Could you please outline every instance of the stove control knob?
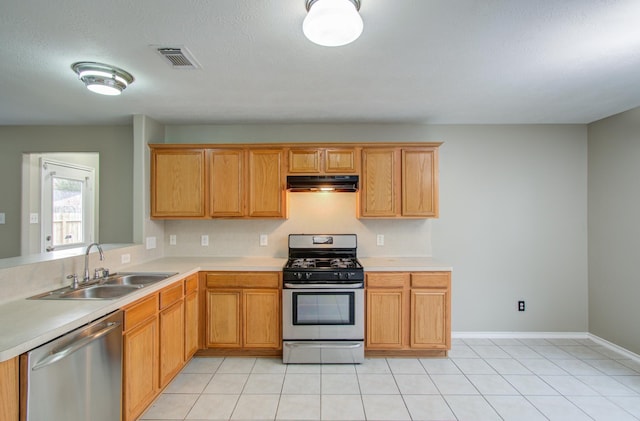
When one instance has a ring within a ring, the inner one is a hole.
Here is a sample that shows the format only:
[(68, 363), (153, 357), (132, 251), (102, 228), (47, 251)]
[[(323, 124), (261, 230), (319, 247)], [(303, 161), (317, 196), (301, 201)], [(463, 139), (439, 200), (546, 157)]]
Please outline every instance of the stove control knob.
[(305, 275), (305, 277), (307, 280), (311, 278), (312, 273), (310, 272), (306, 272)]
[(298, 279), (302, 279), (302, 273), (298, 272), (294, 272), (296, 273), (293, 273), (293, 276)]

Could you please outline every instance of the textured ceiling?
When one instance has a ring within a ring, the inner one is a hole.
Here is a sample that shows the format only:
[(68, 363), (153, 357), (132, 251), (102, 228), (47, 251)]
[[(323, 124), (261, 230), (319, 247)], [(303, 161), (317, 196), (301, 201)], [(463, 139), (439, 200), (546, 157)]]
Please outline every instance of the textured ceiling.
[[(348, 46), (333, 48), (316, 46), (304, 38), (300, 27), (306, 13), (304, 0), (85, 0), (36, 0), (4, 1), (0, 11), (0, 125), (13, 125), (130, 123), (133, 114), (144, 114), (168, 124), (230, 123), (381, 122), (444, 123), (587, 123), (640, 105), (640, 0), (362, 0), (361, 14), (365, 25), (362, 37)], [(69, 67), (76, 61), (100, 61), (131, 71), (137, 80), (119, 97), (104, 97), (88, 92)], [(152, 46), (186, 46), (202, 67), (195, 70), (173, 70)]]

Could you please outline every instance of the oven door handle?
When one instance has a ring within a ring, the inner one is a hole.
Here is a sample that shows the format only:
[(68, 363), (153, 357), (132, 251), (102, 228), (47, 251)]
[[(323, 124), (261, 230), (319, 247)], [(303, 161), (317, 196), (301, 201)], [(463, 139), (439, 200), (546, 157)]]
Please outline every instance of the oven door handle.
[(290, 289), (360, 289), (364, 286), (363, 282), (358, 282), (354, 283), (350, 283), (330, 284), (308, 284), (306, 283), (302, 284), (284, 283), (284, 287)]

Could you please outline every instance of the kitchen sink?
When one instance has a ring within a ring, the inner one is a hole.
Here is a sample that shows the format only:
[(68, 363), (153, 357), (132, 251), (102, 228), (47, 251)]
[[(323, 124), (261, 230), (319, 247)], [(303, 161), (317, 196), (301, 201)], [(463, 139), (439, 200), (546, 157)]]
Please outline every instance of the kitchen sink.
[(175, 275), (177, 273), (122, 273), (111, 276), (101, 283), (104, 285), (143, 286), (151, 284), (167, 278), (167, 277)]
[(177, 274), (177, 272), (170, 273), (142, 272), (126, 272), (113, 274), (103, 279), (91, 281), (88, 285), (81, 284), (79, 288), (65, 287), (27, 298), (30, 299), (55, 300), (104, 300), (120, 298), (128, 294)]
[(84, 288), (74, 290), (64, 293), (59, 296), (60, 299), (109, 299), (118, 298), (133, 292), (141, 287), (137, 286), (121, 285), (95, 285)]

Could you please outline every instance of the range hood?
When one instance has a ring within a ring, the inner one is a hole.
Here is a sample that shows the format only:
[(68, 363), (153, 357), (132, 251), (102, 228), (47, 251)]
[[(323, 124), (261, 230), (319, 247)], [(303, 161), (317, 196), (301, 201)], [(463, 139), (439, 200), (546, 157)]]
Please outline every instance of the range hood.
[(336, 192), (356, 192), (358, 189), (358, 185), (359, 177), (356, 175), (325, 175), (321, 176), (287, 176), (287, 190), (294, 192), (317, 192), (321, 191)]

